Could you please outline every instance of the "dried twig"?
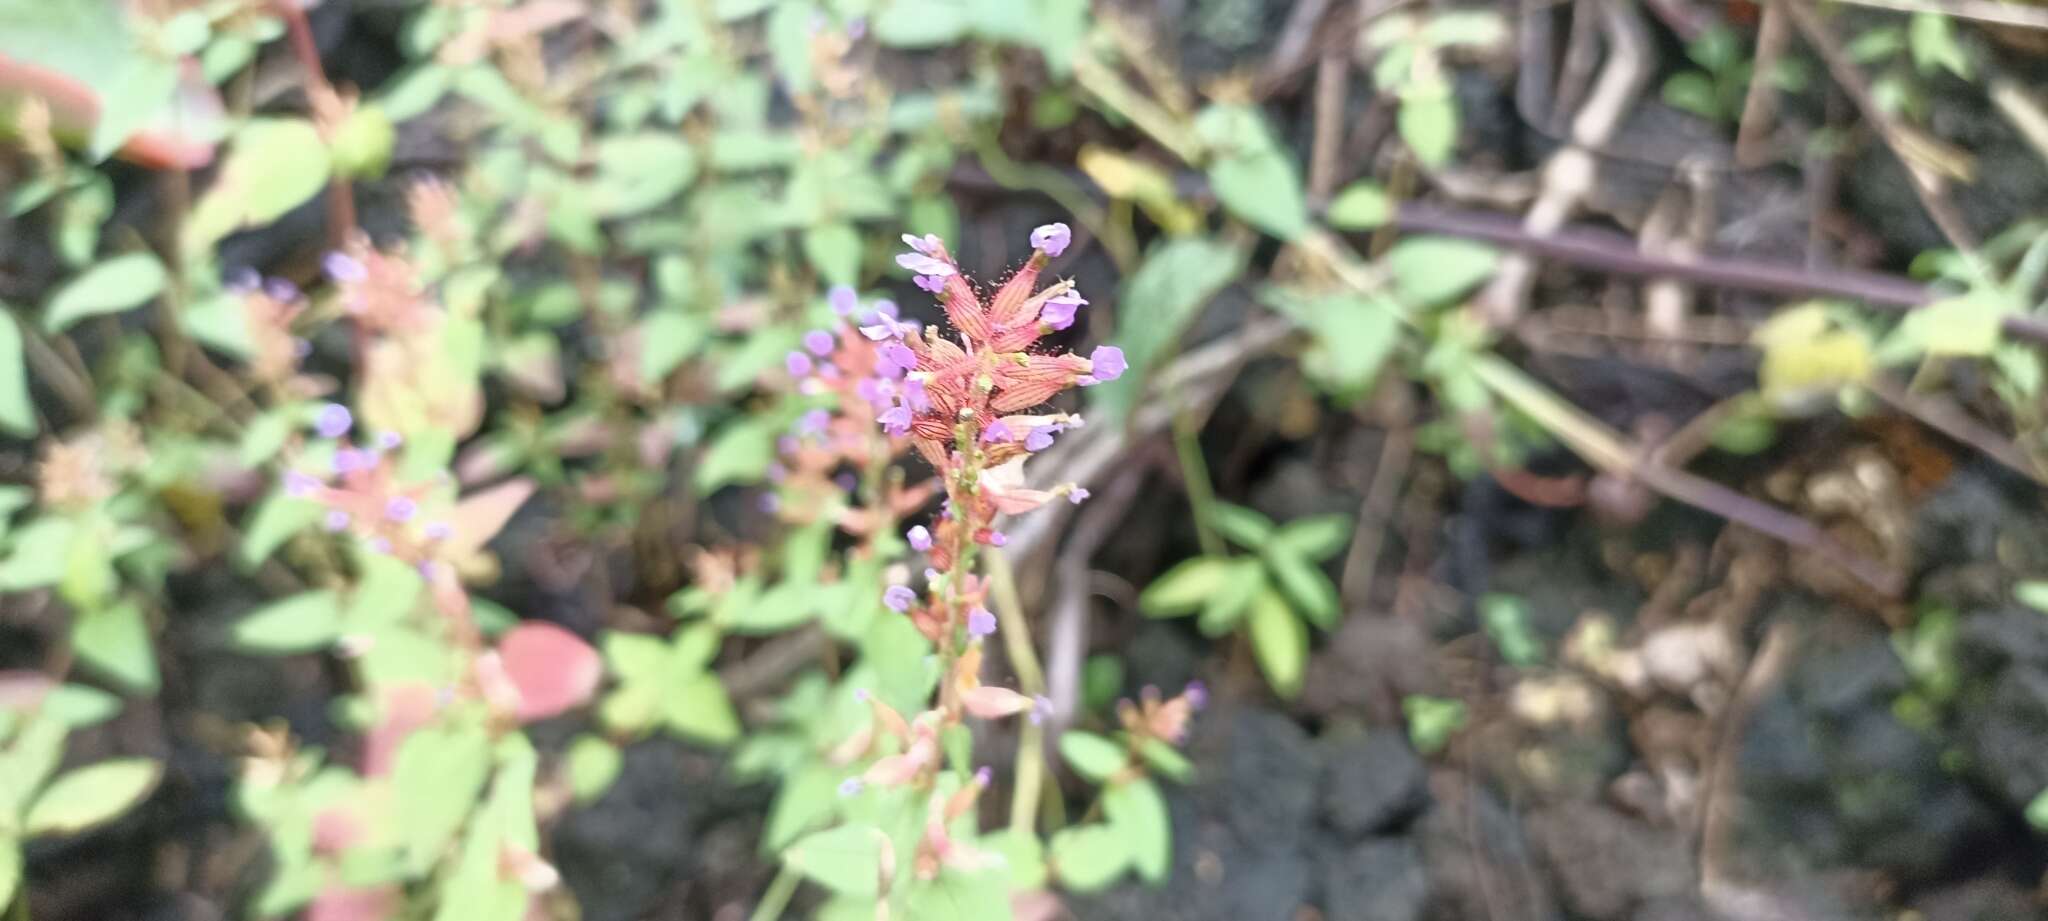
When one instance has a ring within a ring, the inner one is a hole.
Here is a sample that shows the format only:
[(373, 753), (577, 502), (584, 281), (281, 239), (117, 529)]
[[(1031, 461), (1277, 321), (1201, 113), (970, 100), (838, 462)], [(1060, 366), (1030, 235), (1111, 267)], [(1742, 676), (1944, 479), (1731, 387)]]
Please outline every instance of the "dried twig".
[(2000, 0), (1838, 0), (1848, 5), (1915, 13), (1933, 13), (1950, 17), (2024, 28), (2048, 29), (2048, 9)]
[(1092, 583), (1088, 570), (1093, 556), (1112, 535), (1136, 497), (1145, 473), (1133, 467), (1119, 474), (1091, 500), (1079, 514), (1055, 566), (1055, 584), (1059, 586), (1050, 609), (1046, 669), (1047, 694), (1053, 702), (1053, 712), (1047, 730), (1049, 742), (1056, 743), (1058, 734), (1070, 725), (1079, 708), (1083, 662), (1088, 642), (1088, 617)]
[(1365, 497), (1361, 504), (1350, 547), (1342, 569), (1340, 594), (1345, 610), (1357, 610), (1369, 604), (1381, 550), (1399, 489), (1406, 476), (1413, 449), (1413, 432), (1405, 427), (1388, 430)]
[(1803, 916), (1769, 893), (1729, 879), (1724, 864), (1732, 845), (1734, 784), (1740, 760), (1742, 735), (1766, 695), (1777, 685), (1796, 652), (1798, 639), (1791, 624), (1782, 622), (1771, 625), (1756, 655), (1751, 660), (1731, 702), (1722, 716), (1700, 810), (1699, 883), (1702, 897), (1716, 909), (1748, 921), (1793, 921)]
[(1317, 71), (1314, 113), (1315, 118), (1307, 185), (1307, 200), (1320, 205), (1327, 202), (1337, 183), (1338, 159), (1344, 135), (1345, 115), (1350, 79), (1350, 60), (1348, 54), (1334, 50), (1325, 53), (1319, 63)]
[(1785, 50), (1789, 37), (1781, 2), (1767, 2), (1763, 6), (1753, 61), (1752, 74), (1741, 112), (1734, 156), (1737, 163), (1747, 169), (1764, 165), (1768, 153), (1763, 142), (1774, 114), (1777, 92), (1772, 76)]

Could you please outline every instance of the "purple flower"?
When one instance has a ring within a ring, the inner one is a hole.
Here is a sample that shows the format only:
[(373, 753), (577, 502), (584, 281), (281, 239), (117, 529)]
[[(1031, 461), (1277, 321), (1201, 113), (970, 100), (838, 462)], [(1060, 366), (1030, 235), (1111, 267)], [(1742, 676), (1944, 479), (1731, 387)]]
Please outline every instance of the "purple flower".
[(864, 789), (864, 783), (860, 777), (850, 777), (840, 783), (836, 789), (841, 797), (851, 797), (859, 794)]
[(367, 469), (373, 465), (374, 461), (370, 454), (359, 449), (345, 447), (336, 451), (333, 460), (333, 465), (336, 472), (342, 474), (347, 474)]
[(1105, 345), (1096, 347), (1090, 355), (1091, 375), (1097, 382), (1106, 382), (1115, 380), (1124, 374), (1129, 367), (1120, 348)]
[(945, 284), (943, 276), (919, 275), (914, 280), (914, 284), (921, 289), (934, 294), (939, 294), (943, 289)]
[(442, 521), (428, 523), (423, 530), (424, 536), (431, 541), (441, 541), (453, 536), (453, 528), (450, 523)]
[(864, 378), (855, 383), (856, 394), (878, 410), (885, 409), (893, 403), (894, 383), (886, 378)]
[(773, 462), (766, 468), (765, 475), (767, 480), (772, 483), (781, 483), (787, 478), (788, 472), (787, 467), (778, 462)]
[(1034, 700), (1034, 706), (1029, 718), (1033, 725), (1038, 725), (1045, 719), (1053, 715), (1054, 709), (1051, 699), (1043, 695), (1037, 695)]
[(876, 324), (860, 326), (859, 331), (862, 336), (873, 342), (879, 342), (891, 339), (900, 338), (901, 332), (893, 321), (885, 320)]
[(920, 276), (933, 276), (941, 278), (954, 274), (957, 270), (948, 262), (939, 258), (919, 253), (905, 253), (897, 256), (896, 262), (900, 266)]
[(781, 502), (780, 497), (774, 493), (764, 493), (757, 499), (757, 506), (763, 514), (774, 514), (779, 510)]
[(813, 330), (806, 333), (803, 338), (804, 347), (814, 354), (821, 357), (829, 355), (834, 349), (836, 340), (830, 332), (823, 330)]
[(1091, 494), (1086, 488), (1080, 487), (1076, 487), (1069, 493), (1068, 498), (1071, 504), (1077, 505), (1088, 499)]
[(985, 765), (977, 768), (973, 776), (973, 780), (976, 785), (985, 788), (991, 783), (992, 777), (992, 773), (991, 768)]
[(288, 280), (280, 278), (272, 278), (264, 282), (263, 287), (266, 294), (274, 300), (286, 303), (294, 302), (300, 299), (301, 293), (297, 286)]
[(836, 315), (844, 317), (858, 309), (858, 294), (851, 286), (839, 285), (831, 288), (827, 294), (828, 303)]
[(1067, 224), (1057, 222), (1037, 227), (1031, 232), (1030, 241), (1033, 247), (1046, 253), (1047, 257), (1056, 258), (1062, 254), (1071, 242), (1071, 231)]
[(1079, 308), (1089, 303), (1077, 290), (1070, 288), (1060, 294), (1048, 299), (1041, 309), (1039, 320), (1054, 330), (1064, 330), (1070, 327), (1074, 321)]
[(976, 606), (968, 614), (966, 624), (967, 631), (971, 637), (986, 637), (996, 632), (997, 624), (995, 615), (984, 607)]
[(924, 382), (915, 378), (906, 378), (902, 386), (902, 397), (905, 404), (911, 408), (914, 412), (921, 413), (930, 411), (931, 405)]
[(400, 496), (390, 499), (387, 503), (385, 509), (385, 517), (394, 522), (402, 523), (408, 521), (417, 513), (418, 507), (416, 501), (408, 497)]
[(925, 526), (919, 525), (911, 528), (906, 532), (906, 537), (911, 547), (918, 552), (929, 551), (933, 545), (933, 539), (931, 534)]
[(1208, 692), (1204, 683), (1200, 681), (1191, 681), (1184, 689), (1183, 695), (1191, 708), (1198, 710), (1203, 709), (1208, 701)]
[(938, 249), (943, 242), (935, 234), (926, 234), (922, 238), (908, 234), (901, 235), (902, 241), (914, 251), (920, 254), (929, 255)]
[(999, 548), (1006, 546), (1008, 541), (1007, 535), (1001, 531), (991, 531), (988, 542), (991, 546)]
[(842, 472), (835, 476), (833, 481), (836, 487), (842, 492), (850, 494), (855, 492), (858, 488), (859, 484), (858, 480), (852, 472)]
[(980, 439), (983, 443), (1007, 443), (1015, 440), (1015, 435), (1002, 420), (998, 419), (986, 427)]
[(895, 585), (890, 587), (884, 592), (883, 599), (885, 606), (900, 613), (907, 611), (916, 602), (916, 593), (908, 587), (903, 585)]
[(283, 487), (286, 494), (296, 498), (304, 498), (312, 496), (323, 485), (319, 479), (301, 471), (287, 471), (283, 478)]
[(360, 261), (344, 253), (337, 251), (326, 254), (322, 261), (323, 268), (328, 277), (336, 282), (351, 283), (364, 281), (367, 277), (367, 270)]
[(881, 414), (877, 419), (887, 434), (894, 436), (901, 436), (909, 434), (913, 414), (908, 407), (899, 405)]
[(906, 369), (916, 368), (917, 358), (915, 352), (901, 342), (892, 341), (882, 346), (880, 350), (883, 357), (900, 367)]
[(898, 319), (900, 315), (898, 306), (893, 300), (881, 299), (874, 303), (875, 314), (893, 320)]
[(831, 418), (830, 413), (823, 409), (814, 409), (806, 412), (799, 418), (797, 427), (799, 434), (812, 435), (823, 434), (828, 428)]
[(1044, 426), (1030, 430), (1024, 440), (1024, 445), (1027, 451), (1036, 452), (1044, 450), (1053, 444), (1053, 434), (1057, 430), (1057, 426)]
[(398, 432), (386, 431), (379, 434), (376, 439), (377, 446), (380, 450), (387, 451), (394, 450), (403, 444), (404, 439)]
[(314, 420), (315, 431), (323, 438), (338, 438), (347, 433), (353, 425), (352, 415), (347, 407), (338, 403), (327, 403), (317, 411)]
[(785, 359), (786, 369), (790, 376), (800, 378), (808, 376), (815, 370), (815, 366), (810, 356), (801, 351), (790, 351)]
[(331, 532), (340, 532), (348, 527), (351, 519), (347, 512), (337, 509), (330, 509), (324, 517), (323, 522), (325, 529)]

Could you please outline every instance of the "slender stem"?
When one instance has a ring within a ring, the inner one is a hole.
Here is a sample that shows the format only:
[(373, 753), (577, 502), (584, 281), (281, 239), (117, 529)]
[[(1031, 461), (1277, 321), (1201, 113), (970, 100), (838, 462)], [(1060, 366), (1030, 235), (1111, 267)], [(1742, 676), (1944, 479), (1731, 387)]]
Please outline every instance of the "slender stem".
[(801, 877), (786, 864), (781, 867), (765, 892), (753, 913), (749, 916), (749, 921), (776, 921), (781, 918), (801, 881)]
[(1226, 551), (1223, 543), (1213, 528), (1215, 499), (1209, 473), (1199, 445), (1197, 428), (1191, 416), (1185, 413), (1175, 417), (1174, 440), (1188, 498), (1193, 509), (1199, 543), (1205, 556), (1222, 556)]
[[(1045, 692), (1044, 673), (1034, 647), (1011, 565), (1005, 553), (990, 553), (989, 570), (997, 615), (1006, 650), (1022, 691), (1035, 697)], [(1044, 783), (1044, 724), (1024, 720), (1016, 760), (1011, 812), (1012, 831), (1027, 834), (1032, 832)]]

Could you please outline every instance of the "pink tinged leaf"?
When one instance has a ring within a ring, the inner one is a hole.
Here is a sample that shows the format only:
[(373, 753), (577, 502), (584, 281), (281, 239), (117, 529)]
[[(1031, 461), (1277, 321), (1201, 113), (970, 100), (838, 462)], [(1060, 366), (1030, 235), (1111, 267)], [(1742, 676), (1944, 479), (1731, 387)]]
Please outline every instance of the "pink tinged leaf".
[(409, 682), (388, 687), (383, 693), (381, 718), (365, 739), (363, 773), (367, 777), (378, 777), (389, 773), (401, 744), (411, 733), (430, 722), (438, 709), (439, 695), (434, 687), (423, 682)]
[(530, 722), (555, 716), (586, 703), (592, 698), (602, 677), (603, 667), (598, 653), (577, 635), (556, 625), (538, 622), (526, 622), (512, 628), (501, 638), (498, 650), (506, 675), (518, 693), (517, 716), (521, 722)]
[(314, 819), (312, 833), (312, 848), (318, 854), (339, 855), (366, 836), (365, 824), (346, 806), (330, 806), (317, 814)]
[(463, 498), (455, 508), (451, 517), (454, 533), (447, 545), (448, 559), (461, 559), (475, 554), (493, 537), (498, 534), (516, 511), (535, 492), (535, 483), (531, 479), (519, 477)]
[(962, 705), (971, 714), (980, 719), (997, 719), (1031, 711), (1035, 705), (1033, 698), (1007, 688), (984, 685), (964, 691), (961, 696)]
[(396, 916), (399, 906), (398, 893), (395, 887), (353, 888), (334, 886), (319, 893), (308, 906), (305, 916), (306, 921), (385, 921)]

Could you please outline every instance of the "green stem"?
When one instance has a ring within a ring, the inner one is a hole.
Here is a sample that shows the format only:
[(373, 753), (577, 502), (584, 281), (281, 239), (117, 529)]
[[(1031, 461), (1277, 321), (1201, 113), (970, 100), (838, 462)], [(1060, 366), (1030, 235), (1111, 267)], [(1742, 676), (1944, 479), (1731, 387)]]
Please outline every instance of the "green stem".
[(1199, 543), (1205, 556), (1221, 556), (1225, 554), (1225, 546), (1212, 527), (1215, 499), (1209, 473), (1198, 442), (1199, 430), (1191, 416), (1183, 414), (1175, 418), (1174, 440), (1188, 498), (1193, 509)]
[(802, 878), (786, 864), (780, 868), (755, 910), (749, 917), (749, 921), (776, 921), (781, 918), (796, 890)]
[[(1045, 692), (1043, 670), (1035, 652), (1012, 570), (1006, 554), (990, 553), (989, 570), (997, 615), (1006, 650), (1024, 693), (1036, 696)], [(1044, 728), (1040, 723), (1023, 721), (1016, 761), (1011, 813), (1011, 829), (1021, 834), (1031, 834), (1038, 811), (1044, 784)]]

